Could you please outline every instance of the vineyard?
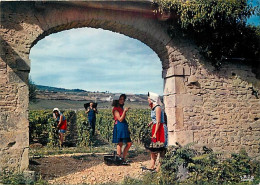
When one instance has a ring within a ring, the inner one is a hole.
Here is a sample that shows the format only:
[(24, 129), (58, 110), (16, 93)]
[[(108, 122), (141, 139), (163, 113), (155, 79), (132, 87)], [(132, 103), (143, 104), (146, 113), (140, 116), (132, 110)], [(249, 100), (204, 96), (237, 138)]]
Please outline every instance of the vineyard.
[[(211, 149), (204, 146), (198, 150), (193, 149), (194, 142), (184, 146), (182, 146), (176, 143), (176, 146), (169, 146), (165, 155), (161, 162), (161, 172), (157, 173), (147, 173), (142, 176), (131, 178), (127, 175), (124, 176), (124, 184), (150, 184), (151, 181), (155, 184), (179, 184), (179, 180), (184, 184), (259, 184), (260, 170), (260, 165), (259, 161), (249, 157), (244, 149), (237, 154), (231, 154), (231, 158), (223, 159), (221, 152), (215, 153)], [(122, 167), (125, 169), (113, 168), (112, 172), (110, 166), (104, 165), (102, 156), (94, 155), (82, 155), (70, 157), (63, 155), (62, 158), (56, 157), (39, 158), (38, 162), (44, 165), (36, 165), (32, 166), (34, 170), (37, 170), (48, 178), (53, 178), (53, 174), (57, 174), (63, 176), (62, 172), (66, 169), (69, 174), (60, 178), (56, 178), (57, 182), (71, 184), (78, 182), (81, 184), (93, 182), (91, 179), (99, 180), (103, 178), (102, 185), (104, 180), (113, 177), (115, 182), (119, 181), (122, 171), (130, 171), (140, 175), (143, 171), (142, 165), (146, 166), (150, 163), (148, 154), (141, 150), (141, 155), (136, 148), (129, 152), (129, 158), (135, 160), (131, 165)], [(44, 110), (40, 111), (29, 111), (30, 133), (30, 143), (40, 143), (44, 146), (51, 147), (46, 149), (57, 154), (56, 148), (58, 144), (57, 126), (52, 114), (52, 110)], [(91, 129), (87, 121), (87, 116), (84, 111), (62, 111), (66, 117), (68, 122), (68, 128), (65, 137), (65, 141), (76, 148), (66, 148), (75, 153), (84, 153), (81, 148), (92, 151), (92, 147), (96, 138), (92, 134)], [(150, 138), (150, 128), (146, 127), (150, 120), (150, 110), (146, 109), (132, 109), (126, 113), (132, 140), (135, 145), (140, 144)], [(111, 143), (114, 122), (111, 109), (100, 109), (97, 115), (96, 128), (98, 136), (108, 143)], [(33, 154), (37, 157), (41, 156), (41, 152)], [(94, 145), (101, 149), (102, 145)], [(58, 150), (60, 155), (63, 150)], [(145, 161), (140, 160), (140, 155)], [(188, 176), (183, 178), (182, 174)], [(37, 158), (33, 158), (37, 163)], [(12, 178), (7, 176), (7, 180)], [(249, 182), (244, 182), (247, 178)], [(88, 178), (81, 178), (90, 176)]]
[[(34, 110), (29, 112), (29, 136), (30, 144), (36, 143), (40, 143), (44, 146), (48, 146), (53, 147), (58, 146), (58, 137), (57, 124), (54, 119), (51, 110)], [(91, 133), (91, 129), (87, 120), (87, 116), (84, 111), (61, 111), (65, 116), (67, 120), (68, 126), (67, 131), (65, 135), (65, 140), (68, 146), (72, 146), (85, 147), (91, 146), (93, 142), (93, 137)], [(150, 121), (150, 109), (132, 109), (128, 111), (126, 119), (129, 125), (129, 129), (131, 133), (131, 138), (134, 143), (140, 144), (146, 141), (150, 136), (150, 128), (147, 127), (147, 125)], [(96, 124), (96, 132), (102, 140), (108, 142), (112, 142), (112, 138), (113, 128), (114, 122), (111, 109), (100, 109), (97, 115)]]

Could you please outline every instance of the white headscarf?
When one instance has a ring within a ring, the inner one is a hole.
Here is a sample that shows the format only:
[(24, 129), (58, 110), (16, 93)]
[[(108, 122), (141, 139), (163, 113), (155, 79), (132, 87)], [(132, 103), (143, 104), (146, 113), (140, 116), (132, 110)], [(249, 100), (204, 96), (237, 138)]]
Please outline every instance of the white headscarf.
[(162, 106), (163, 105), (158, 94), (152, 92), (148, 92), (148, 96), (153, 103), (154, 105), (158, 105)]
[(119, 100), (120, 96), (120, 94), (116, 94), (113, 96), (113, 100)]
[(61, 114), (59, 109), (58, 108), (54, 108), (53, 111), (53, 117), (56, 118), (56, 116), (54, 112), (55, 111), (56, 111), (60, 114)]

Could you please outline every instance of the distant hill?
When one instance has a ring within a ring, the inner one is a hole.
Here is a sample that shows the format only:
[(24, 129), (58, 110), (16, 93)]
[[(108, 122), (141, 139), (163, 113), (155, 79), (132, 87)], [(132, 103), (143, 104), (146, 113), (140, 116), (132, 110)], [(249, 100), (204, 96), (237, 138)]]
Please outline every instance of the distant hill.
[[(100, 91), (93, 92), (80, 89), (69, 89), (53, 87), (40, 85), (36, 85), (37, 91), (36, 89), (37, 94), (36, 97), (38, 99), (34, 102), (30, 102), (29, 107), (30, 110), (41, 109), (52, 109), (56, 107), (63, 109), (70, 109), (77, 110), (84, 109), (84, 103), (89, 102), (98, 102), (98, 108), (111, 108), (111, 104), (114, 96), (119, 93), (112, 93), (107, 91), (105, 92), (98, 92)], [(126, 105), (135, 108), (148, 108), (147, 101), (147, 95), (139, 94), (127, 94), (127, 98)]]
[(89, 92), (81, 89), (69, 89), (61, 88), (46, 86), (40, 85), (36, 85), (36, 88), (40, 91), (46, 91), (61, 92)]

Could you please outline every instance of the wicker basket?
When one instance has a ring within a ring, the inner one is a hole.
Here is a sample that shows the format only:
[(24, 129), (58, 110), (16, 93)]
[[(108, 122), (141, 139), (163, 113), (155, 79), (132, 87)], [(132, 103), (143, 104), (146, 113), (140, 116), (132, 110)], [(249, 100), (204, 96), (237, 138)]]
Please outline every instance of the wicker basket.
[(162, 144), (159, 144), (151, 142), (149, 143), (145, 143), (144, 146), (146, 149), (152, 152), (161, 152), (167, 149), (165, 147), (164, 144), (162, 147)]

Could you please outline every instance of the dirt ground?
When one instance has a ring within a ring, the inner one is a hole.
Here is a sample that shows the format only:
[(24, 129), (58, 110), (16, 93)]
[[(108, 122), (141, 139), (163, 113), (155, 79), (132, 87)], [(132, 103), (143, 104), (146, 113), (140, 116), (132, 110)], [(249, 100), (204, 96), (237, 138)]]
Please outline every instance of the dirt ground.
[(143, 169), (149, 166), (150, 162), (150, 155), (147, 153), (132, 156), (129, 160), (131, 160), (130, 165), (124, 166), (109, 166), (104, 163), (104, 154), (83, 154), (73, 156), (64, 154), (62, 155), (50, 156), (32, 160), (30, 165), (30, 169), (35, 171), (40, 174), (42, 178), (52, 184), (84, 184), (82, 183), (90, 184), (113, 183), (119, 183), (123, 181), (125, 177), (139, 178), (142, 175), (148, 171)]

